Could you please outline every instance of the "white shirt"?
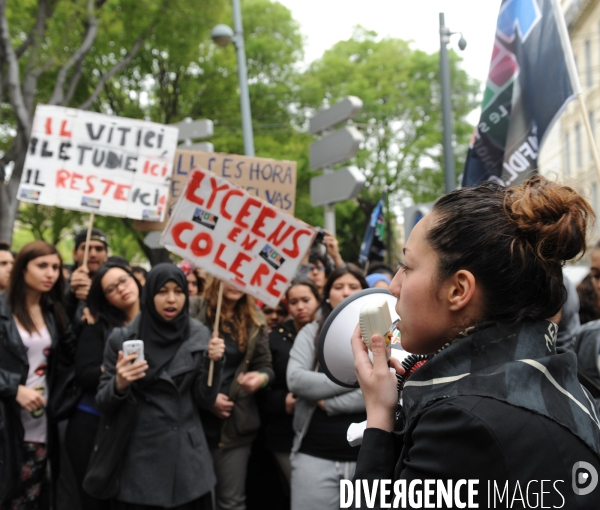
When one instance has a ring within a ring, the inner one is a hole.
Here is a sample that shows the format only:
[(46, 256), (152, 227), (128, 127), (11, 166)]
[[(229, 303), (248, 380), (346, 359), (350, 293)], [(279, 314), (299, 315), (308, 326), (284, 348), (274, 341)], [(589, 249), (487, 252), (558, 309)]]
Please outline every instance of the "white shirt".
[[(51, 339), (50, 334), (46, 326), (40, 331), (32, 334), (21, 328), (18, 324), (16, 325), (26, 350), (29, 366), (29, 370), (26, 383), (26, 388), (31, 388), (39, 392), (48, 401), (48, 393), (46, 381), (47, 359), (51, 346)], [(30, 412), (21, 407), (21, 419), (24, 430), (24, 441), (29, 442), (33, 442), (46, 443), (47, 429), (47, 420), (45, 408), (43, 407), (35, 411)]]

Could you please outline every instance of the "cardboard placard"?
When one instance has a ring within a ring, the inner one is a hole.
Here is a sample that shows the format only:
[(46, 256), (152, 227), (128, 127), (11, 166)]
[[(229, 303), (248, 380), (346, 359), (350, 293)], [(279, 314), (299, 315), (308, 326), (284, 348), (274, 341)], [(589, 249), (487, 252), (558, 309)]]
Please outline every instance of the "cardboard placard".
[(99, 214), (160, 222), (164, 220), (174, 156), (177, 144), (177, 128), (144, 121), (55, 106), (37, 105), (23, 173), (17, 196), (23, 201)]
[[(246, 190), (249, 194), (257, 197), (293, 215), (295, 204), (296, 182), (296, 173), (297, 163), (292, 161), (282, 161), (266, 158), (253, 157), (179, 149), (176, 152), (170, 191), (169, 212), (181, 194), (191, 170), (195, 168), (205, 168), (213, 173)], [(164, 230), (167, 221), (161, 224), (135, 221), (135, 228), (140, 231), (155, 230)]]
[(311, 245), (316, 233), (314, 229), (306, 224), (222, 178), (202, 169), (192, 171), (159, 241), (167, 249), (203, 268), (217, 278), (234, 286), (271, 306), (276, 306), (293, 278), (304, 255)]

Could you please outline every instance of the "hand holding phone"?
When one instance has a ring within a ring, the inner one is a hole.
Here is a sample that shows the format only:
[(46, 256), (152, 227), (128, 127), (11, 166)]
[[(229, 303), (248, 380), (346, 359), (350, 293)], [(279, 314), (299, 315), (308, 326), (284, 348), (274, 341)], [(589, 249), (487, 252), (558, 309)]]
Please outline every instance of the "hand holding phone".
[[(148, 363), (145, 361), (143, 351), (143, 341), (139, 340), (127, 341), (123, 343), (123, 350), (119, 352), (117, 362), (115, 366), (116, 372), (115, 386), (118, 391), (122, 392), (133, 382), (144, 377), (148, 368)], [(132, 344), (128, 342), (137, 342)], [(135, 359), (133, 356), (137, 356)]]
[(133, 339), (135, 340), (128, 340), (124, 342), (122, 346), (124, 355), (126, 357), (132, 354), (136, 354), (137, 358), (133, 361), (137, 362), (145, 360), (144, 355), (144, 344), (143, 340)]

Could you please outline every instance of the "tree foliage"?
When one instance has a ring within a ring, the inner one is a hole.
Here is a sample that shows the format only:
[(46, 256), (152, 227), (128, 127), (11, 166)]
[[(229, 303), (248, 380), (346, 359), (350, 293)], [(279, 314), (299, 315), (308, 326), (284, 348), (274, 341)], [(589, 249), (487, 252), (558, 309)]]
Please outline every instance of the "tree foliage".
[[(323, 106), (331, 105), (348, 95), (358, 96), (363, 102), (363, 109), (354, 121), (367, 139), (353, 162), (366, 174), (368, 186), (361, 194), (352, 214), (348, 214), (345, 220), (354, 221), (352, 231), (363, 231), (372, 210), (381, 197), (383, 190), (387, 188), (392, 208), (400, 205), (407, 197), (419, 203), (434, 200), (443, 193), (443, 168), (441, 98), (439, 75), (439, 58), (437, 53), (430, 54), (413, 48), (408, 41), (388, 38), (379, 39), (376, 33), (357, 26), (350, 40), (338, 42), (319, 59), (313, 63), (302, 77), (301, 106), (308, 114)], [(463, 161), (472, 127), (466, 120), (466, 116), (476, 105), (477, 83), (459, 68), (459, 58), (451, 51), (452, 108), (454, 116), (454, 151), (457, 156), (457, 166)], [(345, 246), (346, 253), (352, 251), (350, 246)], [(355, 220), (364, 222), (360, 226)], [(352, 244), (357, 241), (350, 237)], [(356, 246), (353, 251), (359, 253)]]
[(203, 0), (192, 3), (182, 0), (24, 0), (8, 6), (6, 0), (0, 0), (0, 122), (0, 150), (4, 151), (0, 163), (0, 182), (5, 182), (8, 168), (12, 168), (12, 175), (6, 184), (0, 187), (0, 238), (11, 239), (18, 205), (16, 193), (21, 176), (35, 107), (39, 103), (68, 106), (138, 118), (145, 116), (146, 104), (155, 84), (153, 69), (157, 55), (179, 55), (182, 62), (191, 56), (201, 42), (207, 38), (209, 31), (226, 5), (224, 0)]
[[(33, 113), (36, 103), (56, 104), (172, 124), (186, 117), (213, 119), (216, 132), (211, 140), (218, 152), (243, 153), (236, 52), (234, 46), (218, 47), (209, 39), (212, 26), (232, 20), (229, 0), (25, 0), (7, 5), (6, 0), (0, 0), (0, 160), (0, 182), (4, 180), (6, 168), (13, 168), (11, 180), (0, 188), (0, 238), (10, 239), (17, 209), (16, 193), (22, 170)], [(356, 260), (367, 220), (385, 188), (393, 211), (407, 197), (417, 202), (433, 200), (442, 193), (442, 129), (438, 55), (415, 50), (406, 40), (383, 38), (358, 26), (351, 38), (336, 44), (303, 72), (299, 70), (304, 45), (299, 26), (288, 9), (273, 0), (243, 0), (242, 9), (255, 147), (257, 156), (298, 161), (296, 216), (313, 225), (323, 224), (323, 208), (312, 208), (309, 195), (309, 180), (320, 173), (309, 170), (309, 145), (315, 139), (306, 132), (308, 116), (348, 95), (357, 95), (365, 104), (355, 121), (367, 140), (353, 162), (367, 175), (368, 186), (357, 199), (336, 205), (338, 235), (345, 260)], [(455, 152), (459, 168), (472, 128), (464, 118), (475, 106), (476, 83), (460, 69), (458, 57), (451, 52), (452, 95)], [(38, 236), (54, 242), (71, 234), (74, 225), (85, 226), (87, 215), (26, 204), (19, 212), (19, 223)], [(151, 255), (143, 244), (144, 233), (135, 231), (128, 220), (106, 217), (95, 223), (108, 232), (114, 252), (131, 258), (141, 251)]]

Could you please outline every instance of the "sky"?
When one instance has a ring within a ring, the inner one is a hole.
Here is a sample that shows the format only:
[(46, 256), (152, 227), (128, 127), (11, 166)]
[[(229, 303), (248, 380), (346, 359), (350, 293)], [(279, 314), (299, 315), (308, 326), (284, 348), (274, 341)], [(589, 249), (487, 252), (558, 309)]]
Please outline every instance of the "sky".
[(453, 36), (449, 45), (463, 57), (463, 68), (484, 86), (487, 76), (494, 38), (496, 22), (501, 0), (315, 0), (277, 0), (291, 10), (293, 17), (300, 23), (302, 32), (305, 37), (305, 64), (321, 57), (323, 52), (339, 41), (349, 39), (354, 26), (359, 25), (376, 32), (382, 37), (396, 38), (414, 41), (415, 47), (430, 53), (439, 51), (439, 12), (445, 12), (445, 24), (454, 32), (462, 32), (467, 42), (467, 49), (461, 53), (458, 49), (458, 42), (460, 35)]

